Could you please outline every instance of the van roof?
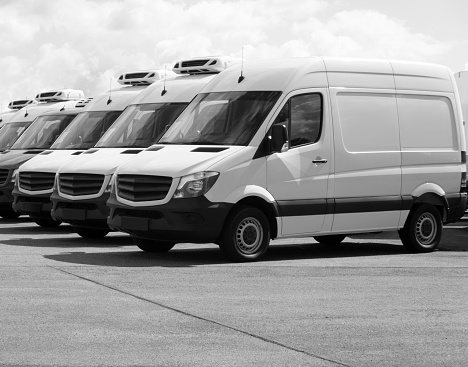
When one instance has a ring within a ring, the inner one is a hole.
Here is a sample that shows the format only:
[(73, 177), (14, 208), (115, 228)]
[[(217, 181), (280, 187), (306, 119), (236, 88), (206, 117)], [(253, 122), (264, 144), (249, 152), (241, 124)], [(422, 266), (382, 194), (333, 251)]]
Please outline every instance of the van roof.
[(11, 118), (10, 123), (19, 122), (26, 122), (34, 120), (37, 117), (45, 113), (50, 112), (57, 112), (64, 108), (66, 110), (75, 108), (76, 101), (62, 101), (64, 102), (41, 103), (34, 105), (29, 106), (24, 108), (20, 110)]
[(200, 74), (196, 75), (189, 75), (179, 76), (173, 79), (162, 81), (155, 82), (138, 95), (132, 103), (133, 104), (165, 103), (190, 102), (210, 80), (214, 78), (216, 74)]
[(147, 87), (147, 85), (139, 85), (137, 86), (124, 86), (102, 92), (93, 98), (81, 111), (122, 111), (132, 102), (135, 97)]
[(243, 80), (239, 83), (239, 78), (241, 74), (241, 64), (236, 64), (227, 69), (213, 80), (202, 92), (242, 91), (251, 90), (268, 90), (287, 91), (313, 87), (328, 87), (370, 88), (406, 90), (417, 90), (453, 92), (452, 72), (446, 67), (441, 65), (393, 60), (319, 57), (312, 57), (308, 58), (295, 58), (246, 62), (242, 70)]

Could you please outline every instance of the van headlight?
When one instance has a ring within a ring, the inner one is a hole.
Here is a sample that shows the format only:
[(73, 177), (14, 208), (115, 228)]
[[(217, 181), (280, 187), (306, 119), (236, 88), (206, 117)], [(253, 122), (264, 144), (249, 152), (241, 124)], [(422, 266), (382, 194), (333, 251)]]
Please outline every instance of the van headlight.
[(199, 172), (194, 174), (188, 175), (181, 178), (178, 186), (172, 198), (192, 198), (201, 196), (207, 193), (217, 180), (219, 176), (219, 172)]

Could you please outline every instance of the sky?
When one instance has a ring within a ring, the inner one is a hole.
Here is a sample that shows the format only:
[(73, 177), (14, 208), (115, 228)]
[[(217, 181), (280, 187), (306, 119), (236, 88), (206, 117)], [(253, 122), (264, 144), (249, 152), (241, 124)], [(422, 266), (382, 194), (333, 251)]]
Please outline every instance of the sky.
[(177, 60), (193, 57), (216, 55), (240, 57), (243, 49), (245, 60), (291, 57), (316, 56), (363, 57), (407, 60), (443, 64), (456, 72), (468, 69), (468, 0), (200, 0), (0, 0), (0, 106), (4, 113), (10, 100), (32, 98), (40, 92), (57, 89), (81, 89), (88, 98), (117, 85), (116, 79), (122, 72), (164, 68), (171, 69)]

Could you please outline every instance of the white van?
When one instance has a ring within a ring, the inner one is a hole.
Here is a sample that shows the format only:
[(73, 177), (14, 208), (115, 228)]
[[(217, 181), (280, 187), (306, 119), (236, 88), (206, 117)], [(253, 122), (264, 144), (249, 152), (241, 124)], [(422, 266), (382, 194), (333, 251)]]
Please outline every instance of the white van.
[(9, 110), (5, 111), (3, 111), (0, 115), (0, 129), (6, 125), (20, 109), (26, 106), (34, 104), (37, 104), (38, 102), (34, 100), (14, 100), (16, 101), (11, 101), (8, 105)]
[[(103, 237), (111, 230), (107, 225), (108, 210), (106, 203), (109, 196), (109, 183), (116, 168), (157, 141), (165, 131), (206, 84), (218, 73), (234, 60), (222, 57), (210, 57), (185, 60), (176, 63), (173, 70), (179, 76), (171, 80), (154, 84), (139, 95), (93, 148), (58, 169), (57, 180), (51, 199), (53, 206), (51, 214), (55, 220), (70, 223), (78, 234), (84, 237)], [(209, 65), (199, 68), (201, 63)]]
[(0, 216), (10, 219), (18, 217), (11, 207), (13, 201), (12, 192), (15, 179), (19, 166), (51, 145), (56, 137), (78, 114), (78, 109), (74, 107), (83, 99), (83, 92), (78, 90), (60, 90), (40, 93), (35, 97), (39, 104), (29, 104), (18, 111), (4, 128), (4, 132), (0, 137), (0, 146), (8, 149), (0, 152)]
[(399, 61), (325, 58), (300, 58), (249, 63), (242, 69), (235, 65), (213, 79), (178, 118), (158, 143), (117, 169), (108, 204), (110, 208), (109, 227), (132, 234), (136, 245), (147, 252), (167, 251), (179, 242), (216, 242), (228, 257), (235, 261), (255, 261), (265, 253), (272, 238), (311, 236), (322, 243), (340, 243), (348, 234), (398, 229), (403, 243), (410, 251), (431, 252), (441, 240), (442, 223), (457, 221), (461, 216), (466, 206), (466, 153), (459, 98), (452, 72), (444, 66)]
[(59, 167), (74, 159), (84, 151), (93, 147), (128, 105), (149, 85), (156, 81), (161, 80), (164, 76), (164, 71), (150, 70), (125, 73), (118, 78), (120, 87), (102, 92), (86, 104), (79, 114), (51, 145), (46, 146), (46, 150), (20, 166), (18, 170), (18, 177), (13, 192), (14, 199), (12, 206), (16, 212), (30, 216), (39, 225), (45, 227), (52, 227), (60, 225), (60, 221), (52, 220), (50, 213), (52, 206), (50, 201), (55, 175)]

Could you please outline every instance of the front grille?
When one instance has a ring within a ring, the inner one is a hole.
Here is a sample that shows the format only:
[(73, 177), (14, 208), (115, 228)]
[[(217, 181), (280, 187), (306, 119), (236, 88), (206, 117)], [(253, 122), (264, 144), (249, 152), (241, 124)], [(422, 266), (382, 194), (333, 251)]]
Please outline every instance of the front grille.
[(54, 181), (55, 177), (55, 173), (39, 172), (20, 172), (19, 177), (19, 184), (20, 188), (31, 191), (36, 191), (49, 190), (53, 188)]
[(135, 202), (161, 200), (165, 198), (172, 184), (172, 178), (163, 176), (132, 175), (118, 175), (117, 180), (117, 190), (119, 197)]
[(201, 60), (197, 60), (183, 61), (181, 64), (182, 67), (187, 67), (202, 66), (206, 64), (209, 60), (210, 59), (205, 59)]
[(146, 72), (142, 72), (144, 73), (130, 73), (125, 75), (125, 79), (130, 79), (145, 78), (148, 73)]
[(59, 174), (59, 188), (61, 193), (73, 196), (89, 195), (98, 194), (101, 189), (103, 185), (105, 175), (93, 174), (85, 174), (65, 173), (63, 174)]
[(7, 181), (9, 174), (9, 170), (7, 169), (0, 169), (0, 185), (4, 185)]

